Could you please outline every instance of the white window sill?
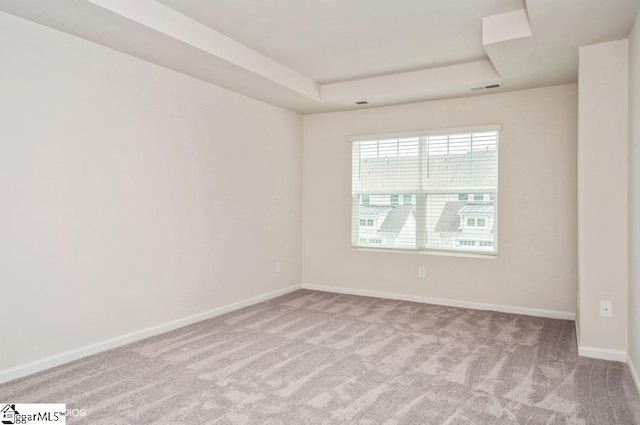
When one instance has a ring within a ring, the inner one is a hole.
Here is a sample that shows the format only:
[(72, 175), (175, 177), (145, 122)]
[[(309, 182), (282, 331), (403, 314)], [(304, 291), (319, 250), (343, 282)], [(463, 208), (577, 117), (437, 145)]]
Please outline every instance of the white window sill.
[(485, 252), (471, 251), (467, 252), (443, 250), (410, 249), (377, 248), (357, 246), (351, 246), (356, 251), (385, 253), (406, 254), (408, 253), (413, 254), (429, 255), (453, 257), (472, 258), (493, 259), (497, 259), (497, 252)]

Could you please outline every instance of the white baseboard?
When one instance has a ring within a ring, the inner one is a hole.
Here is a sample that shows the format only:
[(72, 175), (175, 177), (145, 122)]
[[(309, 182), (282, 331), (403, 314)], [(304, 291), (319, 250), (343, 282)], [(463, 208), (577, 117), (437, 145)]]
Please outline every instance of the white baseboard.
[(296, 290), (301, 289), (302, 285), (294, 285), (289, 287), (200, 313), (195, 315), (128, 334), (65, 352), (33, 362), (8, 369), (0, 371), (0, 383), (7, 382), (85, 357), (125, 345), (143, 339), (180, 328), (194, 323), (208, 319), (287, 294)]
[(627, 355), (627, 363), (629, 367), (633, 381), (634, 381), (638, 394), (640, 395), (640, 376), (639, 376), (632, 360), (628, 354)]
[[(629, 364), (633, 377), (634, 371), (633, 366), (632, 366), (627, 352), (616, 350), (605, 349), (588, 346), (581, 346), (580, 341), (579, 323), (576, 319), (575, 323), (576, 329), (576, 337), (578, 348), (578, 352), (579, 356), (603, 360), (625, 362)], [(634, 377), (637, 387), (638, 385), (637, 376)]]
[(500, 305), (470, 302), (466, 301), (447, 299), (402, 294), (367, 290), (303, 283), (301, 288), (312, 290), (352, 295), (364, 296), (397, 300), (431, 304), (480, 310), (486, 310), (540, 317), (568, 320), (575, 320), (575, 313), (550, 310), (537, 309)]
[(579, 356), (586, 357), (603, 360), (616, 361), (626, 363), (627, 361), (627, 353), (624, 351), (600, 348), (596, 347), (586, 346), (578, 346), (578, 352)]

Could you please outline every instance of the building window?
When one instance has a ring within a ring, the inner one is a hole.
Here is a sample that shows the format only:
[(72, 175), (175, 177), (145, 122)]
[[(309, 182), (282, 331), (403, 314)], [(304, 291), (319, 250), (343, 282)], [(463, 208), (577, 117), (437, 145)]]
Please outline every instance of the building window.
[[(496, 125), (458, 131), (425, 131), (399, 137), (380, 136), (353, 139), (352, 172), (353, 213), (352, 246), (367, 246), (375, 242), (376, 247), (408, 250), (437, 251), (476, 251), (480, 254), (496, 254), (498, 226), (497, 212), (498, 170), (498, 139), (500, 127)], [(369, 225), (369, 217), (375, 217), (376, 226)]]

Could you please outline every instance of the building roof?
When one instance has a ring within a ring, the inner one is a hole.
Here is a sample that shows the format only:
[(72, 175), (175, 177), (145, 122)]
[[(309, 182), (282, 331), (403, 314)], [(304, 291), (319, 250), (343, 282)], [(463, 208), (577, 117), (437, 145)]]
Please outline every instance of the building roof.
[(494, 213), (494, 207), (493, 203), (469, 203), (460, 208), (458, 212), (461, 213)]
[(378, 216), (386, 214), (390, 211), (394, 209), (394, 207), (389, 205), (360, 205), (359, 215), (369, 215)]
[(381, 226), (379, 231), (383, 233), (391, 233), (396, 234), (401, 232), (409, 216), (414, 210), (414, 206), (409, 204), (404, 205), (399, 205), (395, 207), (389, 212)]
[(467, 201), (450, 201), (445, 204), (435, 229), (435, 233), (454, 232), (459, 232), (461, 231), (459, 210), (467, 205)]

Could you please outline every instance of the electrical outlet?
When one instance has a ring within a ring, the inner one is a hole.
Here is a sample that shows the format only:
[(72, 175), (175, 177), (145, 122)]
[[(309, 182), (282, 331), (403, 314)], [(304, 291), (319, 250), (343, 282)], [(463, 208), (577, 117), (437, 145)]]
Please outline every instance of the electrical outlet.
[(276, 262), (275, 265), (275, 273), (281, 273), (281, 264), (280, 262)]
[(421, 278), (425, 278), (426, 276), (426, 268), (423, 266), (419, 266), (418, 269), (418, 277)]
[(601, 300), (600, 303), (600, 316), (609, 318), (613, 316), (612, 303), (612, 301), (608, 300)]

